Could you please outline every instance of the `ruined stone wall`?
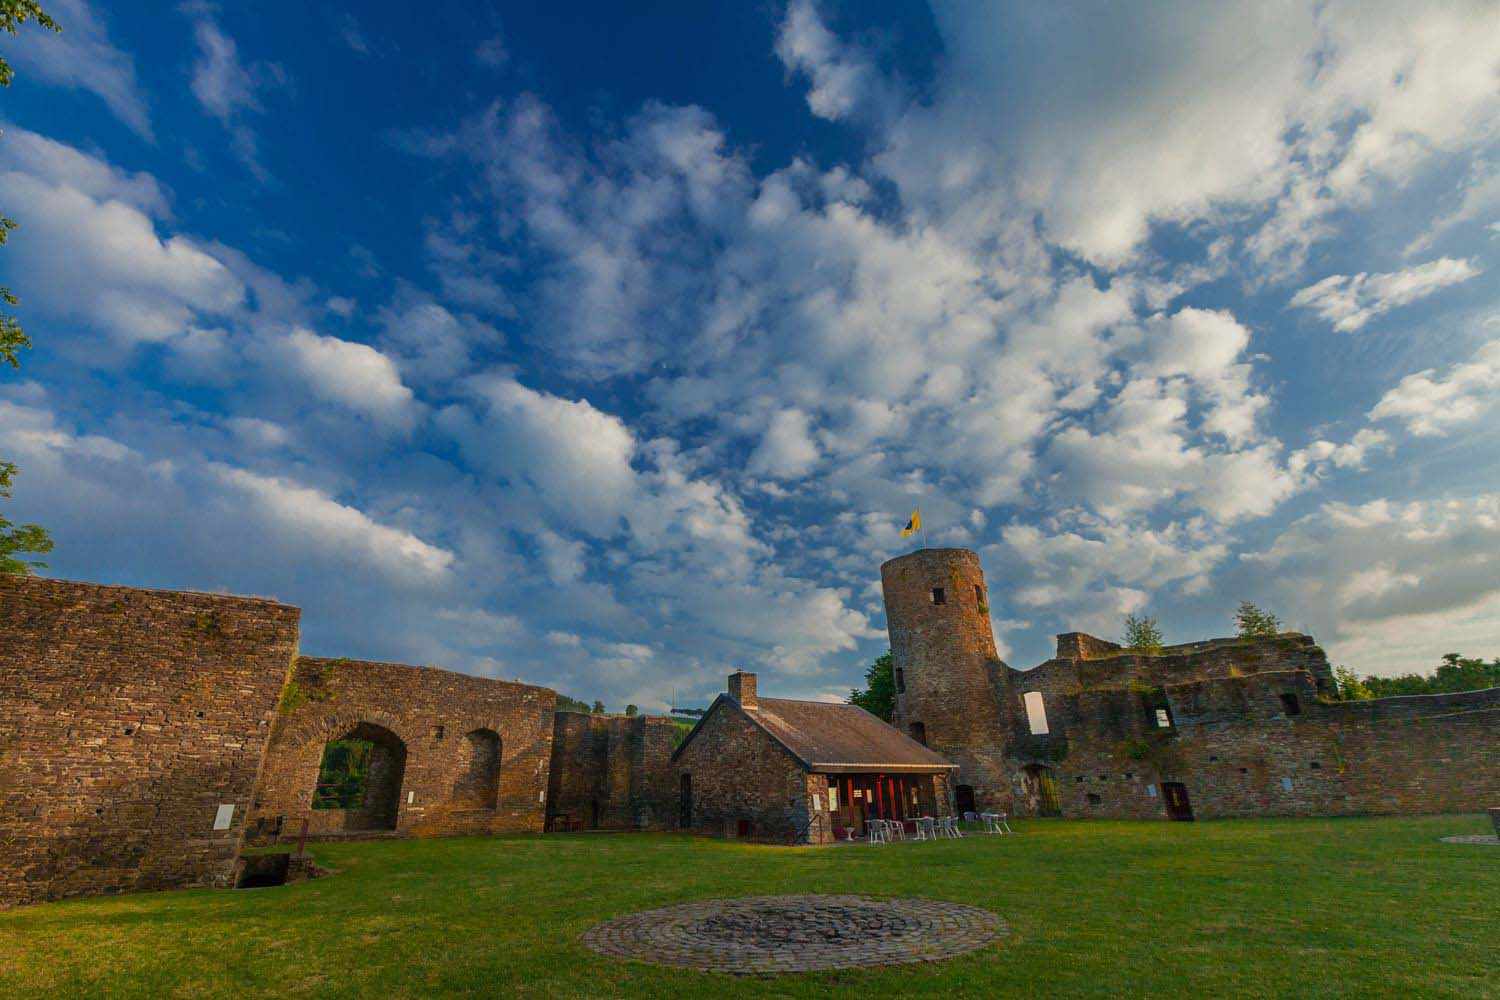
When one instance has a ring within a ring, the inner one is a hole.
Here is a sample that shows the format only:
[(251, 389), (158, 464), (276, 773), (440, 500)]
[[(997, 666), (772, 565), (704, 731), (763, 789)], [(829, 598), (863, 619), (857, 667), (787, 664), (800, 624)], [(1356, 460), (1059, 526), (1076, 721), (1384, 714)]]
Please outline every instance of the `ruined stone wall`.
[(794, 758), (727, 699), (709, 712), (694, 738), (683, 747), (673, 762), (677, 788), (684, 773), (691, 776), (692, 802), (691, 830), (731, 837), (739, 835), (741, 821), (748, 822), (752, 838), (785, 841), (794, 834), (811, 828), (809, 795), (818, 785)]
[(1064, 700), (1059, 711), (1067, 732), (1063, 753), (1051, 761), (1065, 817), (1160, 818), (1166, 816), (1161, 782), (1180, 782), (1187, 792), (1195, 818), (1303, 815), (1397, 814), (1474, 811), (1500, 796), (1500, 690), (1334, 703), (1321, 701), (1317, 677), (1301, 669), (1194, 681), (1164, 687), (1174, 724), (1169, 730), (1155, 727), (1150, 710), (1156, 698), (1142, 689), (1120, 688), (1087, 690)]
[[(280, 692), (296, 652), (299, 610), (270, 600), (104, 586), (38, 578), (0, 577), (0, 906), (81, 895), (191, 886), (228, 886)], [(225, 829), (213, 829), (221, 807), (233, 811)]]
[(913, 726), (919, 724), (924, 743), (961, 768), (956, 783), (974, 787), (979, 807), (1007, 809), (1011, 793), (1005, 751), (1006, 737), (1014, 725), (1012, 699), (1007, 691), (1007, 668), (998, 658), (992, 633), (985, 580), (976, 553), (961, 549), (925, 549), (888, 561), (880, 569), (894, 668), (900, 672), (893, 724), (904, 733), (913, 736)]
[[(312, 836), (433, 835), (542, 831), (553, 737), (554, 692), (545, 688), (460, 674), (435, 668), (350, 660), (301, 657), (283, 698), (256, 798), (253, 822), (260, 836), (294, 839), (306, 818)], [(372, 772), (364, 807), (348, 810), (311, 808), (325, 744), (351, 735), (376, 742), (379, 773)], [(381, 794), (394, 784), (395, 796)]]
[(676, 783), (670, 760), (676, 727), (669, 717), (595, 715), (573, 712), (557, 712), (555, 718), (547, 813), (549, 829), (601, 829), (624, 830), (670, 829), (676, 826)]

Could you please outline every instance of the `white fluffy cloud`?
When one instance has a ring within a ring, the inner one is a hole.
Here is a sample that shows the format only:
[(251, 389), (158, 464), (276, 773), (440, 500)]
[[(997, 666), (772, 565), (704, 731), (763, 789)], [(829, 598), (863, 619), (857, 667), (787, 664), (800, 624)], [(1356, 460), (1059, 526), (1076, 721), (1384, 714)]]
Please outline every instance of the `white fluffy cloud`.
[(395, 426), (408, 427), (416, 417), (417, 406), (412, 391), (402, 382), (396, 365), (388, 356), (367, 345), (320, 335), (299, 327), (265, 349), (306, 383), (316, 395)]
[(1322, 318), (1332, 323), (1335, 329), (1344, 332), (1356, 332), (1374, 318), (1393, 309), (1422, 299), (1452, 285), (1467, 281), (1479, 274), (1481, 270), (1468, 260), (1439, 258), (1421, 265), (1393, 273), (1345, 275), (1332, 275), (1297, 292), (1290, 301), (1291, 306), (1314, 310)]
[(1482, 345), (1469, 361), (1453, 365), (1444, 373), (1429, 369), (1406, 376), (1380, 399), (1369, 415), (1372, 420), (1401, 421), (1409, 433), (1421, 437), (1442, 436), (1459, 427), (1477, 421), (1500, 406), (1500, 339)]
[(245, 287), (222, 261), (197, 242), (183, 235), (163, 237), (141, 206), (160, 212), (163, 198), (156, 184), (137, 175), (133, 178), (66, 147), (22, 136), (22, 145), (9, 161), (17, 167), (0, 173), (0, 193), (20, 224), (12, 252), (27, 304), (59, 317), (87, 320), (99, 330), (124, 341), (161, 341), (182, 334), (199, 314), (221, 315), (244, 302)]
[(1494, 614), (1500, 609), (1500, 495), (1485, 494), (1466, 498), (1402, 502), (1381, 500), (1355, 505), (1332, 502), (1291, 524), (1266, 551), (1245, 556), (1246, 563), (1276, 587), (1286, 608), (1295, 608), (1294, 619), (1326, 622), (1335, 632), (1327, 641), (1333, 658), (1359, 671), (1385, 673), (1433, 667), (1440, 653), (1459, 651), (1470, 655), (1495, 656)]

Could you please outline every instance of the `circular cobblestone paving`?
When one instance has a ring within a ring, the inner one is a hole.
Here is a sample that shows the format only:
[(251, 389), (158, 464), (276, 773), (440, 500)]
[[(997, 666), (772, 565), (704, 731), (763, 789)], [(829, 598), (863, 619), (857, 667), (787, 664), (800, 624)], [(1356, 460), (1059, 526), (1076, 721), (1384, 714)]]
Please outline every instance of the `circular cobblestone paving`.
[(597, 925), (583, 934), (582, 942), (600, 954), (667, 965), (738, 974), (771, 974), (942, 960), (980, 948), (1008, 932), (1005, 923), (993, 912), (961, 904), (919, 899), (879, 899), (857, 896), (817, 896), (805, 895), (706, 900), (632, 914)]

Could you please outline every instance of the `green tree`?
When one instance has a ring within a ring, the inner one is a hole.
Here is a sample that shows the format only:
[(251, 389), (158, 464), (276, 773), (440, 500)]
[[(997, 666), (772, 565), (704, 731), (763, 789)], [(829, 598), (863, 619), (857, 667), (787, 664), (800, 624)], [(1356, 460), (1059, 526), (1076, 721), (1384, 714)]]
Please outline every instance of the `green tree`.
[(592, 709), (592, 714), (606, 714), (606, 706), (602, 700), (595, 700)]
[[(0, 29), (14, 36), (18, 34), (20, 26), (30, 20), (34, 20), (41, 27), (58, 33), (61, 28), (40, 6), (36, 0), (0, 0)], [(4, 58), (0, 56), (0, 86), (9, 86), (13, 79), (13, 70)]]
[[(0, 575), (25, 575), (37, 568), (45, 568), (45, 564), (37, 561), (16, 558), (16, 553), (43, 554), (52, 550), (53, 543), (47, 532), (36, 524), (16, 525), (0, 514)], [(16, 470), (14, 464), (0, 461), (0, 499), (11, 499), (12, 480)]]
[(853, 704), (888, 722), (893, 718), (896, 693), (892, 653), (889, 651), (877, 658), (866, 671), (866, 689), (852, 689), (848, 701)]
[(1161, 651), (1163, 643), (1163, 636), (1155, 617), (1128, 614), (1124, 622), (1123, 645), (1130, 649), (1153, 653)]
[(1248, 601), (1241, 601), (1235, 616), (1238, 637), (1265, 637), (1278, 635), (1283, 630), (1283, 623), (1272, 613), (1265, 611)]
[(638, 707), (634, 704), (627, 704), (625, 710), (625, 715), (628, 717), (633, 717), (637, 715), (639, 711)]
[(1448, 693), (1500, 686), (1500, 657), (1487, 662), (1478, 658), (1466, 658), (1456, 652), (1442, 656), (1443, 661), (1430, 676), (1414, 673), (1393, 677), (1366, 676), (1361, 683), (1376, 697)]
[(1343, 666), (1334, 668), (1335, 685), (1340, 699), (1345, 701), (1366, 700), (1374, 697), (1369, 687), (1360, 680), (1352, 669)]
[(557, 694), (556, 711), (568, 711), (589, 714), (591, 710), (590, 704), (563, 694)]
[[(0, 574), (23, 575), (45, 565), (39, 562), (15, 558), (16, 553), (42, 554), (51, 550), (54, 545), (46, 530), (35, 524), (16, 525), (0, 514)], [(61, 27), (33, 0), (0, 0), (0, 29), (14, 36), (22, 25), (31, 19), (46, 30), (59, 31)], [(0, 312), (0, 361), (18, 370), (20, 352), (31, 347), (31, 343), (15, 316)], [(13, 463), (0, 461), (0, 499), (11, 499), (12, 483), (17, 470)], [(0, 246), (4, 245), (18, 223), (0, 214)], [(7, 61), (0, 57), (0, 86), (9, 86), (15, 74)], [(0, 301), (13, 307), (20, 302), (8, 287), (0, 286)]]

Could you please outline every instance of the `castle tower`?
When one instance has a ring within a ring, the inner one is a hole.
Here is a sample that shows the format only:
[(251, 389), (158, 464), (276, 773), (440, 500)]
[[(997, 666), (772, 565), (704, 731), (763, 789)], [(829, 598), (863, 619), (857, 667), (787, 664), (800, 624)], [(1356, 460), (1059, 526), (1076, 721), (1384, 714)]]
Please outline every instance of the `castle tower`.
[(1007, 668), (998, 658), (989, 616), (988, 594), (977, 553), (964, 549), (925, 549), (887, 561), (880, 569), (897, 690), (894, 725), (961, 767), (956, 782), (960, 809), (969, 809), (967, 787), (979, 808), (1008, 808), (1012, 795), (1008, 771), (1002, 763), (1008, 723), (1001, 706)]

